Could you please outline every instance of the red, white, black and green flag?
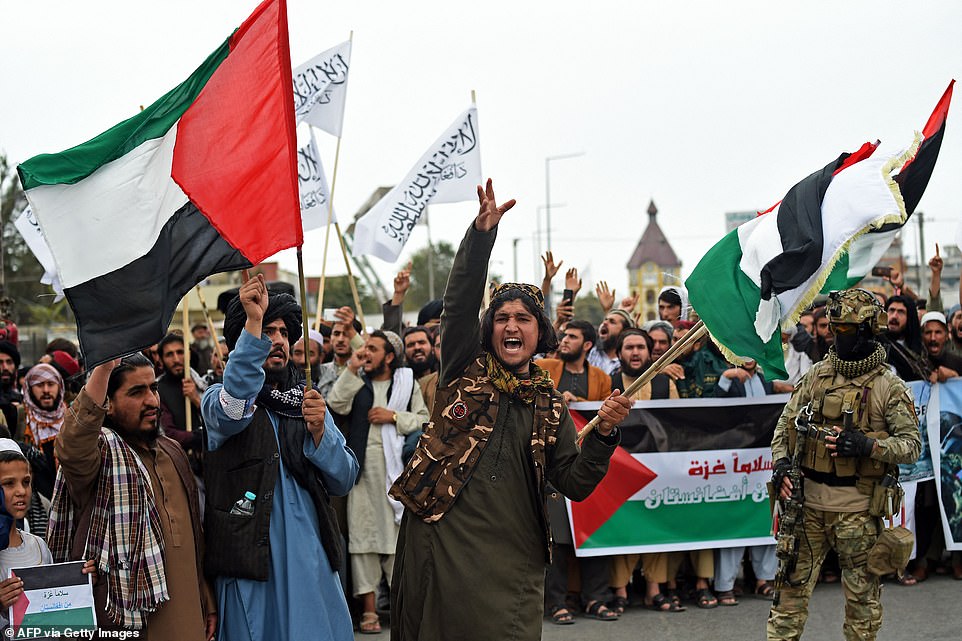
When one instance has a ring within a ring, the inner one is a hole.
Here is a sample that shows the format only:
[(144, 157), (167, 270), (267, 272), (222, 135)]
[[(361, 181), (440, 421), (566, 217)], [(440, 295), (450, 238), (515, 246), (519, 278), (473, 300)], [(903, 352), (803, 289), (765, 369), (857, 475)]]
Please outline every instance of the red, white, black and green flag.
[(285, 0), (267, 0), (182, 83), (141, 112), (89, 141), (60, 153), (36, 156), (18, 166), (22, 185), (56, 262), (67, 298), (77, 318), (79, 341), (90, 366), (157, 342), (164, 334), (179, 300), (196, 284), (211, 274), (250, 267), (279, 251), (302, 243), (297, 176), (295, 124)]
[[(771, 479), (771, 437), (788, 395), (775, 395), (758, 398), (718, 399), (695, 399), (637, 402), (619, 428), (622, 436), (621, 445), (612, 457), (607, 475), (588, 498), (580, 502), (568, 502), (576, 554), (582, 556), (699, 549), (773, 543), (770, 507), (766, 484)], [(593, 417), (601, 403), (571, 403), (570, 412), (579, 429)]]
[[(954, 84), (953, 79), (922, 130), (923, 139), (915, 158), (902, 168), (894, 180), (900, 185), (908, 218), (913, 214), (930, 178), (939, 154), (945, 128), (946, 119), (952, 96)], [(887, 250), (904, 223), (900, 225), (892, 223), (872, 230), (854, 240), (835, 266), (822, 288), (822, 293), (853, 287), (870, 272)]]
[[(888, 230), (902, 226), (920, 200), (937, 158), (951, 93), (951, 85), (930, 120), (932, 136), (924, 140), (920, 134), (908, 149), (881, 148), (878, 143), (867, 143), (853, 154), (845, 153), (791, 188), (780, 203), (729, 233), (706, 253), (686, 282), (691, 303), (726, 356), (731, 359), (753, 358), (762, 366), (770, 379), (786, 378), (780, 338), (780, 326), (795, 323), (800, 312), (812, 302), (856, 240), (873, 230)], [(848, 261), (844, 274), (847, 282), (854, 264), (860, 270), (863, 261)]]

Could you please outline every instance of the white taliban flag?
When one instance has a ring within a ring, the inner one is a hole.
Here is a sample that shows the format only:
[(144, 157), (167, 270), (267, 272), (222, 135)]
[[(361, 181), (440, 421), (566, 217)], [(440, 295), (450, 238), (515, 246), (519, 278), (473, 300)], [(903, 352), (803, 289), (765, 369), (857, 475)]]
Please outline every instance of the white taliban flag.
[(64, 298), (63, 287), (56, 268), (56, 263), (34, 215), (31, 208), (27, 206), (15, 221), (15, 226), (38, 261), (44, 269), (44, 273), (40, 280), (42, 284), (51, 286), (57, 294), (54, 302), (58, 302)]
[(325, 51), (297, 68), (293, 72), (293, 87), (296, 122), (304, 122), (339, 137), (341, 133), (351, 52), (351, 41), (349, 40)]
[(353, 252), (355, 256), (372, 255), (388, 262), (395, 262), (427, 205), (432, 204), (460, 202), (477, 198), (476, 190), (482, 179), (477, 112), (476, 106), (472, 105), (456, 119), (419, 160), (405, 178), (370, 209), (355, 225)]
[[(307, 144), (299, 147), (297, 152), (299, 193), (302, 227), (304, 232), (326, 226), (328, 221), (330, 202), (330, 189), (323, 167), (315, 138), (311, 129), (311, 136)], [(337, 222), (332, 209), (330, 213), (332, 223)]]

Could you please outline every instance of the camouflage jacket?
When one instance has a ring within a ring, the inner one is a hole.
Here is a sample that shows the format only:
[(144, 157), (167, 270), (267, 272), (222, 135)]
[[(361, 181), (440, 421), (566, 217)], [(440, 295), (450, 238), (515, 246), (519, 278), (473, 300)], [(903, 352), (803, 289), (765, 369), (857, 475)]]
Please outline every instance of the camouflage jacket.
[[(498, 421), (502, 397), (485, 371), (483, 351), (460, 376), (437, 390), (430, 422), (426, 425), (415, 452), (391, 490), (390, 495), (427, 522), (439, 521), (455, 501), (472, 474)], [(553, 391), (549, 394), (539, 394), (534, 399), (535, 413), (531, 438), (531, 453), (537, 485), (544, 492), (546, 460), (546, 449), (555, 445), (564, 407), (560, 394)]]
[[(815, 364), (803, 377), (795, 389), (776, 426), (772, 446), (774, 460), (791, 456), (792, 430), (799, 411), (814, 400), (821, 400), (831, 393), (844, 393), (851, 390), (864, 392), (862, 415), (857, 424), (859, 428), (877, 440), (877, 448), (870, 458), (875, 461), (892, 464), (904, 464), (917, 462), (921, 451), (921, 438), (912, 395), (905, 383), (883, 365), (853, 379), (847, 378), (836, 372), (830, 360), (826, 359)], [(840, 420), (823, 419), (824, 424), (842, 425)]]

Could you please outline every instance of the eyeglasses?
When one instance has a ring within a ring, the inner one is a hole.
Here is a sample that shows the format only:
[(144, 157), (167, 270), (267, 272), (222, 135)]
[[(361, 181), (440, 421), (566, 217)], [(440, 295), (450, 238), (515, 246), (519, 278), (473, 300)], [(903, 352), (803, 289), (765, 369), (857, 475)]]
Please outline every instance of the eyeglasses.
[(836, 335), (842, 335), (847, 336), (856, 334), (859, 326), (857, 324), (845, 323), (831, 324), (832, 331)]

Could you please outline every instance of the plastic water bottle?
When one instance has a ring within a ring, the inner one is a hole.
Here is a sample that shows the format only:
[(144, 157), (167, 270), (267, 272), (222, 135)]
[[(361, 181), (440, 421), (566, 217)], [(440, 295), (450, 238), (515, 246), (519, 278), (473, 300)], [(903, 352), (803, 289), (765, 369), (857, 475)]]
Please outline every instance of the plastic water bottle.
[(232, 507), (229, 514), (245, 516), (253, 516), (254, 512), (254, 500), (256, 499), (256, 495), (252, 492), (246, 491), (243, 497), (236, 502)]

